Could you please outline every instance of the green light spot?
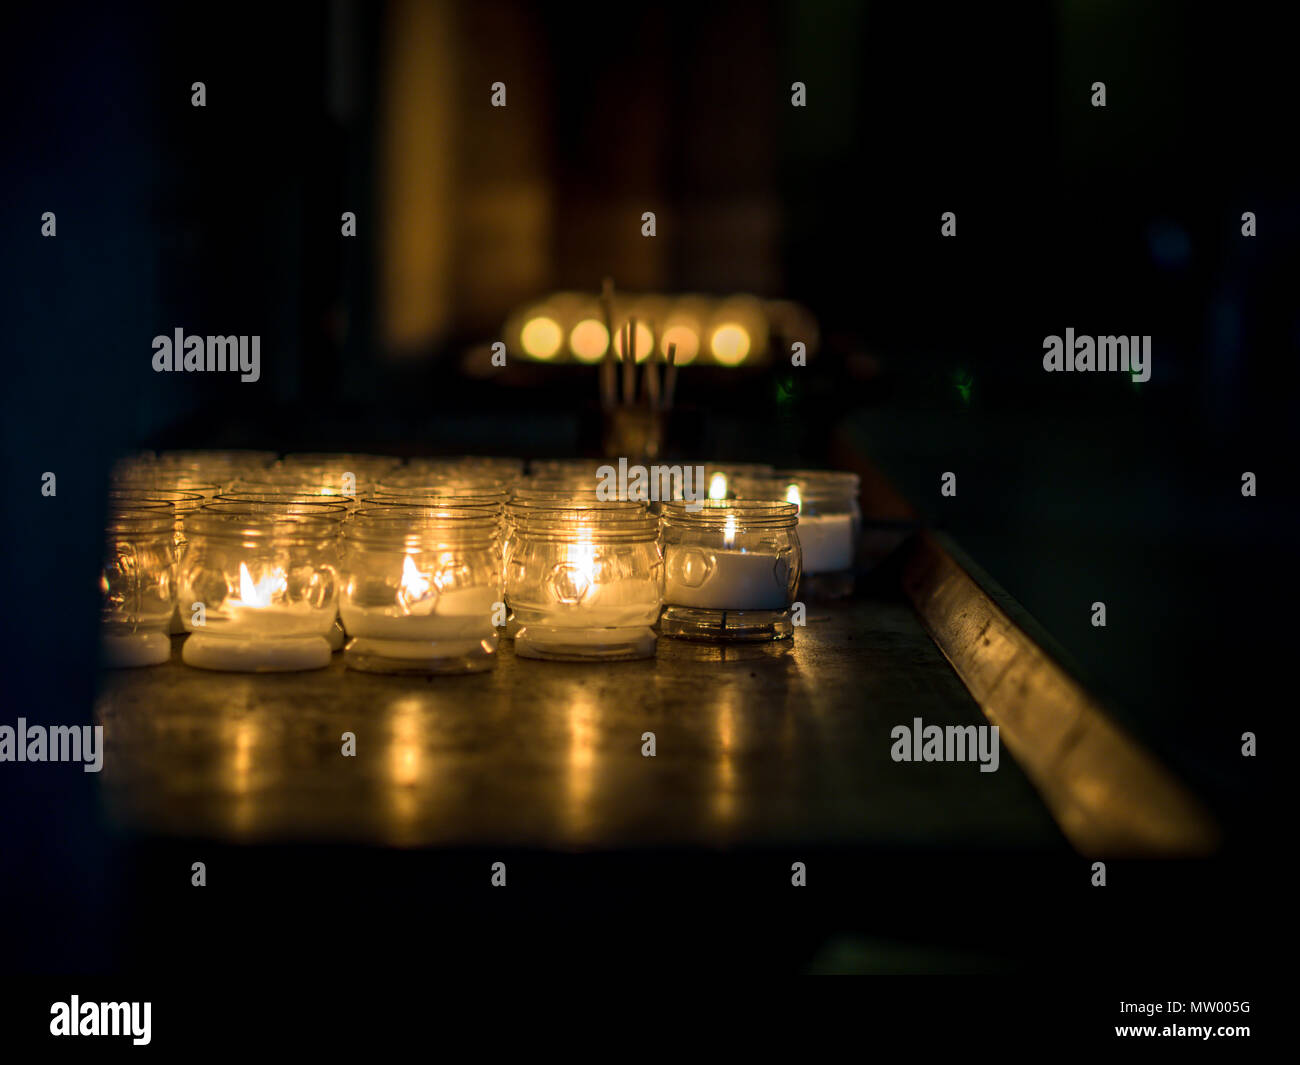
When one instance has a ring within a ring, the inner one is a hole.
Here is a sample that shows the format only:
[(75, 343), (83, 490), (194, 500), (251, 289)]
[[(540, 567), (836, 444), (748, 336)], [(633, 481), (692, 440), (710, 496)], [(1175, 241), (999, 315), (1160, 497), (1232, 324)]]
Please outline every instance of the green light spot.
[(952, 378), (954, 386), (961, 397), (963, 403), (969, 405), (971, 393), (973, 385), (973, 377), (968, 371), (958, 370), (953, 373)]

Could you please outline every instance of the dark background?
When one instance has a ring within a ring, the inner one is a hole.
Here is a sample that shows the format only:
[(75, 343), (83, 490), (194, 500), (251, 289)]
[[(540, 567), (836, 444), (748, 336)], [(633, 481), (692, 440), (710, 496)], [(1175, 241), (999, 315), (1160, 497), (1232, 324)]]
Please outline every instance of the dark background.
[[(1126, 725), (1176, 769), (1230, 827), (1226, 854), (1193, 872), (1144, 869), (1144, 903), (1094, 917), (1098, 928), (1135, 928), (1162, 906), (1170, 922), (1150, 963), (1185, 961), (1178, 885), (1195, 878), (1224, 899), (1201, 962), (1240, 967), (1253, 957), (1226, 924), (1258, 901), (1274, 828), (1264, 788), (1291, 689), (1279, 686), (1289, 607), (1300, 269), (1291, 40), (1268, 6), (1096, 3), (930, 7), (842, 2), (565, 6), (335, 3), (318, 6), (28, 7), (6, 16), (3, 293), (4, 590), (4, 720), (80, 721), (93, 702), (97, 533), (108, 463), (132, 449), (206, 446), (554, 456), (596, 450), (595, 371), (575, 367), (481, 378), (461, 372), (466, 352), (495, 338), (512, 307), (561, 287), (595, 291), (606, 273), (627, 290), (747, 292), (802, 301), (819, 317), (823, 345), (806, 369), (683, 370), (673, 439), (682, 453), (799, 466), (865, 456), (1043, 623)], [(92, 776), (5, 767), (4, 907), (33, 915), (9, 969), (57, 971), (150, 962), (131, 942), (133, 885), (149, 864), (100, 825)], [(848, 890), (831, 916), (744, 909), (734, 941), (778, 970), (808, 966), (834, 929), (871, 924)], [(262, 335), (261, 382), (153, 373), (151, 337), (174, 330)], [(1143, 385), (1118, 374), (1044, 374), (1041, 338), (1065, 331), (1152, 335), (1154, 375)], [(680, 941), (720, 967), (739, 957), (693, 937), (708, 913), (678, 899)], [(935, 876), (1017, 880), (996, 857), (970, 854)], [(622, 872), (589, 859), (593, 885), (670, 883), (676, 872)], [(204, 927), (282, 927), (233, 897)], [(565, 956), (535, 915), (518, 915), (507, 936)], [(1004, 951), (1018, 966), (1043, 952), (1034, 918)], [(896, 902), (925, 910), (931, 871), (913, 867)], [(302, 859), (341, 891), (360, 882), (327, 854)], [(1073, 897), (1035, 866), (1041, 914)], [(1242, 731), (1260, 734), (1260, 759), (1238, 757)], [(232, 858), (281, 873), (296, 857)], [(73, 923), (60, 938), (37, 933), (53, 913)], [(939, 237), (940, 213), (957, 212), (958, 238)], [(640, 237), (641, 211), (657, 211), (659, 236)], [(580, 922), (569, 930), (593, 950), (602, 933)], [(358, 237), (339, 236), (341, 211), (357, 212)], [(474, 935), (462, 929), (448, 953), (468, 958)], [(958, 473), (958, 497), (939, 497), (942, 472)], [(507, 82), (509, 107), (488, 106), (495, 80)], [(58, 238), (39, 236), (44, 210), (57, 212)], [(58, 473), (58, 497), (39, 496), (44, 470)], [(793, 80), (807, 83), (808, 107), (789, 106)], [(190, 107), (192, 81), (207, 83), (207, 108)], [(415, 291), (392, 267), (413, 254)], [(1258, 475), (1258, 498), (1240, 496), (1244, 470)], [(1107, 107), (1090, 106), (1091, 82), (1106, 82)], [(1241, 237), (1244, 210), (1256, 212), (1259, 236)], [(1089, 624), (1095, 600), (1107, 603), (1107, 628)]]

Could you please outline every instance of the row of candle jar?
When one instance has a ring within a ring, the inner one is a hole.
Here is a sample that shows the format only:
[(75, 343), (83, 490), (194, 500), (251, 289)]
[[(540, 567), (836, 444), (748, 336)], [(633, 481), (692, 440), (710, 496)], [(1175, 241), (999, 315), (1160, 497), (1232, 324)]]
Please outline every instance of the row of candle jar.
[(213, 501), (179, 515), (171, 502), (116, 498), (109, 523), (110, 549), (102, 580), (109, 660), (126, 665), (150, 664), (168, 658), (167, 624), (177, 603), (187, 639), (182, 659), (194, 667), (254, 671), (319, 668), (329, 663), (331, 632), (346, 628), (348, 666), (388, 672), (461, 672), (487, 667), (496, 649), (498, 628), (508, 621), (521, 657), (593, 660), (646, 657), (656, 650), (655, 623), (664, 635), (691, 639), (780, 639), (792, 635), (790, 610), (801, 575), (798, 507), (791, 502), (747, 500), (666, 503), (658, 516), (638, 502), (600, 502), (583, 495), (549, 496), (519, 496), (506, 507), (470, 500), (447, 506), (406, 504), (362, 507), (350, 516), (345, 503)]

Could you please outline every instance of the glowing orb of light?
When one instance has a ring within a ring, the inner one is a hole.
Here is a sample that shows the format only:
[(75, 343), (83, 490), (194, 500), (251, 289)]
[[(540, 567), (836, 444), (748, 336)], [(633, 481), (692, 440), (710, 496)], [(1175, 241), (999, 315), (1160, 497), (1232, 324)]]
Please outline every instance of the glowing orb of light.
[(746, 329), (738, 323), (728, 322), (720, 325), (713, 331), (710, 342), (712, 352), (717, 361), (728, 366), (740, 365), (750, 352), (750, 338)]
[(542, 315), (528, 320), (521, 329), (520, 338), (523, 349), (529, 355), (535, 358), (546, 360), (553, 358), (559, 351), (564, 339), (561, 328), (554, 319)]
[(669, 327), (664, 333), (661, 339), (661, 350), (666, 356), (669, 344), (676, 344), (676, 351), (674, 360), (677, 365), (684, 365), (693, 361), (697, 356), (699, 349), (699, 338), (697, 332), (689, 326), (683, 325), (675, 325)]
[(570, 332), (569, 341), (570, 348), (577, 360), (587, 363), (600, 361), (605, 354), (608, 344), (608, 331), (603, 323), (593, 318), (587, 318), (577, 323)]

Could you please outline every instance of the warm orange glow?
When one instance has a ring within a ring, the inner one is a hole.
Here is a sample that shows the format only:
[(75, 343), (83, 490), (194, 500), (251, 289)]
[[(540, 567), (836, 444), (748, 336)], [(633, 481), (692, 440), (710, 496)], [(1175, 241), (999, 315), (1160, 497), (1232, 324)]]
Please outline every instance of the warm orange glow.
[(695, 329), (685, 325), (672, 325), (665, 331), (661, 340), (661, 350), (666, 356), (669, 344), (676, 344), (675, 363), (681, 365), (690, 363), (697, 357), (699, 349), (699, 338)]
[[(639, 364), (650, 357), (654, 349), (654, 340), (652, 332), (644, 322), (638, 322), (636, 328), (636, 360)], [(620, 359), (624, 356), (622, 330), (616, 330), (615, 347)]]
[(596, 319), (589, 318), (578, 322), (570, 333), (569, 344), (574, 356), (581, 361), (589, 363), (601, 360), (605, 354), (608, 344), (608, 332), (604, 324)]
[(539, 315), (528, 320), (521, 330), (520, 338), (523, 349), (529, 356), (548, 361), (558, 353), (563, 342), (563, 333), (555, 319)]
[(725, 474), (720, 472), (715, 472), (710, 479), (708, 494), (709, 499), (714, 500), (723, 500), (727, 498), (728, 486), (727, 478)]
[(734, 515), (727, 515), (725, 520), (724, 535), (725, 547), (733, 547), (736, 530), (736, 520)]
[(744, 327), (734, 322), (728, 322), (719, 326), (713, 331), (710, 342), (713, 355), (722, 364), (732, 366), (741, 364), (750, 352), (750, 335)]

